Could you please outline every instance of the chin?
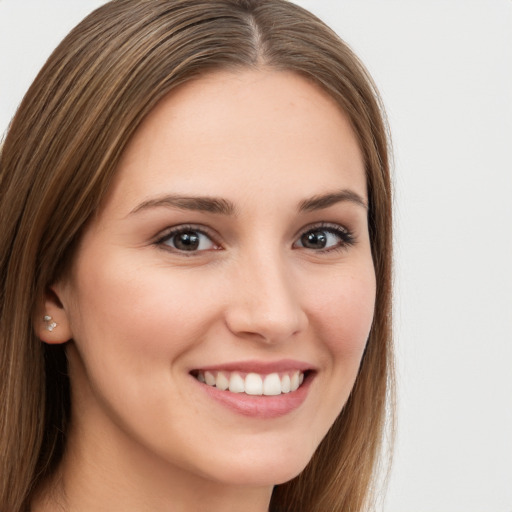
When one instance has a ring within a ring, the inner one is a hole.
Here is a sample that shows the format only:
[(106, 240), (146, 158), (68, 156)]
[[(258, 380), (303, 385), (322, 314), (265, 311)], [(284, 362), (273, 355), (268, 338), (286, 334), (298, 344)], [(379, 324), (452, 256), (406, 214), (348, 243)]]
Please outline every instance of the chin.
[(215, 479), (224, 483), (239, 486), (249, 486), (253, 487), (270, 486), (282, 484), (291, 480), (300, 474), (308, 464), (313, 454), (311, 453), (298, 453), (296, 449), (294, 453), (280, 454), (273, 454), (268, 457), (261, 457), (261, 454), (253, 457), (249, 454), (241, 460), (235, 461), (231, 460), (225, 462), (224, 466), (217, 466), (216, 470)]

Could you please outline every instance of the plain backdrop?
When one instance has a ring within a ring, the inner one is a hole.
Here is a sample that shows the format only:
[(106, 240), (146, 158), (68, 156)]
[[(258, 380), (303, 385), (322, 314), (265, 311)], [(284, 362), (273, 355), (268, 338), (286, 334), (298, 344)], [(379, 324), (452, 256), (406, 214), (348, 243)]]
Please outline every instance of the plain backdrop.
[[(512, 48), (512, 0), (302, 0), (297, 2), (316, 13), (344, 38), (366, 64), (380, 88), (389, 116), (395, 151), (395, 215), (396, 237), (395, 326), (398, 361), (398, 403), (399, 423), (394, 464), (387, 497), (381, 508), (384, 512), (512, 512)], [(21, 98), (43, 62), (65, 34), (86, 14), (104, 2), (97, 0), (0, 0), (0, 133), (4, 132)]]

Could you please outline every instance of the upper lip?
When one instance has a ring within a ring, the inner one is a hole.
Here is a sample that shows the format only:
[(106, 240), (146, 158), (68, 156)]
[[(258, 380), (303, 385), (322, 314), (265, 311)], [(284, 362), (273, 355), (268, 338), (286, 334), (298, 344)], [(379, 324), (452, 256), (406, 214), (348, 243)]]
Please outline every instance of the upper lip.
[(251, 373), (266, 374), (293, 371), (297, 370), (302, 371), (314, 370), (313, 366), (309, 363), (290, 359), (281, 359), (283, 360), (271, 361), (264, 361), (252, 360), (236, 361), (214, 365), (207, 366), (203, 366), (193, 369), (196, 371), (225, 371), (229, 372), (238, 371), (245, 373)]

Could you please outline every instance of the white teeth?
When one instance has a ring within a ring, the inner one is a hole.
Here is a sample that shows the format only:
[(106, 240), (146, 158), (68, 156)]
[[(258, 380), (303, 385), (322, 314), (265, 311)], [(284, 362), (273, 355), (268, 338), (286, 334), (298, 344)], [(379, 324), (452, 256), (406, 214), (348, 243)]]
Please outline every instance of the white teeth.
[(210, 372), (208, 371), (206, 371), (204, 375), (205, 381), (209, 386), (214, 386), (216, 382), (215, 376)]
[(281, 394), (281, 381), (277, 373), (273, 373), (266, 376), (263, 382), (263, 394), (269, 396), (277, 395)]
[(229, 381), (225, 374), (222, 372), (218, 372), (215, 383), (216, 387), (222, 390), (227, 390), (229, 386)]
[(292, 392), (299, 388), (299, 372), (294, 372), (292, 375), (290, 384), (290, 388)]
[(289, 375), (285, 374), (281, 380), (281, 392), (284, 393), (289, 393), (291, 388), (290, 389), (291, 383)]
[(239, 373), (235, 372), (234, 371), (231, 375), (229, 382), (229, 391), (236, 393), (242, 393), (245, 391), (244, 382), (244, 378), (243, 380)]
[(244, 378), (240, 372), (225, 372), (199, 371), (196, 375), (197, 380), (209, 386), (218, 388), (223, 391), (229, 390), (234, 393), (244, 393), (248, 395), (261, 396), (275, 396), (296, 391), (300, 386), (304, 379), (304, 373), (300, 371), (296, 371), (280, 374), (276, 372), (264, 376), (253, 372), (247, 374)]
[(253, 373), (248, 373), (245, 379), (245, 393), (251, 395), (263, 395), (263, 381), (260, 375)]

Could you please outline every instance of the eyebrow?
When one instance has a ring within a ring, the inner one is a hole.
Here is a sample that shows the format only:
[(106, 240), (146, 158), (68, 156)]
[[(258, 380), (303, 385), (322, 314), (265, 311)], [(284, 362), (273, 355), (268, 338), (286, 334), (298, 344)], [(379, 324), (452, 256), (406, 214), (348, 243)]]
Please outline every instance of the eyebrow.
[[(161, 197), (147, 200), (141, 203), (130, 212), (130, 215), (149, 209), (160, 207), (167, 207), (185, 210), (205, 212), (229, 216), (236, 215), (237, 210), (234, 204), (230, 201), (226, 199), (206, 196), (188, 196), (166, 195)], [(299, 202), (299, 212), (310, 212), (325, 209), (337, 203), (346, 201), (351, 202), (368, 209), (366, 201), (358, 194), (347, 189), (341, 191), (317, 195)]]
[(341, 191), (319, 195), (313, 197), (305, 200), (300, 203), (299, 208), (299, 212), (309, 212), (324, 209), (340, 202), (351, 202), (363, 207), (364, 209), (368, 210), (368, 205), (365, 199), (355, 192), (347, 189), (340, 190)]
[(234, 215), (236, 211), (234, 204), (226, 199), (204, 196), (192, 197), (194, 196), (187, 196), (168, 195), (148, 200), (140, 204), (130, 212), (130, 215), (145, 210), (157, 207), (168, 207), (186, 210), (207, 212), (216, 214), (227, 215)]

